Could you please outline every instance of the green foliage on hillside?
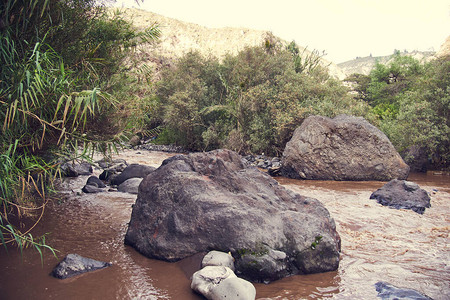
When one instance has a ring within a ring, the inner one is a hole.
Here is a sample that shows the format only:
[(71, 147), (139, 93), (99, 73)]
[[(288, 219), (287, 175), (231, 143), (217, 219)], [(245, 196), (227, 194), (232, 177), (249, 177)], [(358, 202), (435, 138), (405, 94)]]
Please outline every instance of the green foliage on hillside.
[(347, 94), (348, 90), (338, 81), (329, 77), (327, 72), (311, 54), (301, 61), (295, 44), (284, 47), (269, 40), (261, 46), (247, 48), (235, 56), (229, 55), (221, 62), (214, 58), (205, 58), (195, 52), (188, 53), (178, 61), (174, 68), (167, 69), (163, 72), (161, 81), (157, 85), (156, 93), (159, 100), (159, 122), (165, 126), (164, 142), (172, 142), (186, 147), (192, 150), (206, 150), (223, 147), (243, 153), (262, 153), (280, 155), (294, 131), (308, 115), (318, 114), (331, 117), (343, 113), (358, 115), (364, 115), (368, 107), (365, 103), (355, 100)]
[(397, 53), (393, 61), (387, 65), (377, 64), (369, 76), (359, 75), (354, 75), (346, 80), (356, 83), (357, 97), (371, 104), (371, 114), (375, 117), (374, 121), (381, 130), (386, 133), (398, 151), (402, 152), (413, 146), (424, 149), (430, 161), (435, 167), (450, 168), (450, 122), (449, 118), (450, 106), (449, 94), (450, 90), (450, 57), (443, 57), (424, 64), (409, 56), (402, 56)]

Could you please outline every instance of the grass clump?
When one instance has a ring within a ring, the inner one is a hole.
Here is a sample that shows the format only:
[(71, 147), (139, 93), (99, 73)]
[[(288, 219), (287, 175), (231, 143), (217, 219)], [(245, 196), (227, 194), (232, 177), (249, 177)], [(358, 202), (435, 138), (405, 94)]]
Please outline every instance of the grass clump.
[(37, 215), (37, 221), (41, 219), (53, 181), (57, 177), (59, 165), (62, 159), (88, 158), (96, 150), (106, 151), (120, 145), (123, 135), (109, 120), (109, 116), (116, 110), (117, 102), (110, 94), (109, 77), (117, 71), (117, 66), (129, 49), (140, 43), (156, 39), (160, 33), (156, 25), (142, 32), (135, 31), (130, 24), (124, 21), (117, 12), (112, 15), (96, 0), (33, 0), (25, 1), (5, 0), (0, 5), (0, 122), (1, 129), (0, 142), (0, 237), (2, 245), (15, 244), (20, 250), (33, 245), (42, 256), (42, 248), (53, 249), (45, 244), (45, 236), (36, 239), (29, 233), (32, 227), (20, 232), (11, 221), (26, 215)]

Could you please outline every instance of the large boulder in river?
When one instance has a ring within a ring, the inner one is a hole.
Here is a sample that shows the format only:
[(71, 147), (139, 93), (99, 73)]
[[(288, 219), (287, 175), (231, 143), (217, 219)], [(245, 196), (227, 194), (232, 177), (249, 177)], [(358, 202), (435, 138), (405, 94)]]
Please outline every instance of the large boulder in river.
[(335, 228), (335, 224), (328, 211), (318, 200), (304, 197), (284, 188), (268, 175), (253, 167), (246, 168), (238, 154), (228, 150), (216, 150), (206, 153), (197, 153), (186, 155), (178, 155), (165, 160), (159, 168), (151, 173), (142, 181), (125, 238), (125, 243), (134, 247), (140, 252), (148, 257), (170, 261), (176, 261), (198, 253), (213, 250), (230, 252), (236, 260), (236, 273), (241, 277), (255, 281), (269, 281), (293, 274), (326, 272), (337, 269), (339, 264), (340, 238)]
[(431, 207), (430, 198), (427, 192), (419, 187), (416, 183), (409, 181), (395, 179), (388, 182), (382, 187), (371, 194), (370, 199), (376, 199), (378, 203), (387, 206), (398, 209), (410, 209), (420, 214), (424, 214), (425, 208)]
[(298, 179), (335, 180), (373, 180), (388, 181), (392, 179), (406, 179), (410, 170), (384, 133), (361, 117), (356, 117), (345, 115), (341, 115), (332, 119), (320, 116), (312, 116), (305, 119), (301, 126), (296, 129), (291, 140), (287, 144), (282, 157), (282, 169), (281, 173), (285, 176)]

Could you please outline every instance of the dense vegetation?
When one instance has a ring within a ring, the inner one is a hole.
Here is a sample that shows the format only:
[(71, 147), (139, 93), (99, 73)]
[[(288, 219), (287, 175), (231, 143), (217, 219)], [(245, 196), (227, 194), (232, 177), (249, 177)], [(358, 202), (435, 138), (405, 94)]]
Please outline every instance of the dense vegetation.
[(156, 88), (159, 122), (166, 128), (157, 140), (162, 143), (173, 142), (193, 150), (207, 150), (224, 147), (243, 153), (264, 153), (272, 155), (280, 155), (286, 143), (290, 138), (294, 130), (308, 115), (317, 114), (331, 117), (343, 113), (358, 115), (364, 115), (368, 109), (366, 103), (353, 99), (342, 84), (329, 76), (325, 68), (318, 64), (320, 57), (313, 53), (308, 56), (300, 56), (297, 45), (291, 43), (287, 48), (271, 36), (268, 36), (265, 43), (260, 46), (247, 48), (235, 56), (228, 56), (220, 62), (215, 58), (206, 58), (195, 52), (188, 53), (178, 61), (175, 67), (165, 70)]
[(157, 38), (159, 32), (157, 27), (153, 27), (144, 32), (137, 32), (117, 14), (112, 16), (95, 0), (7, 0), (0, 3), (0, 122), (1, 126), (0, 145), (0, 232), (1, 244), (15, 243), (20, 249), (32, 245), (41, 253), (40, 247), (45, 247), (45, 236), (35, 240), (29, 233), (29, 227), (23, 233), (12, 225), (11, 220), (37, 210), (41, 216), (48, 198), (47, 191), (58, 172), (59, 162), (63, 159), (85, 157), (100, 145), (102, 150), (116, 143), (121, 135), (108, 118), (114, 111), (114, 100), (103, 90), (108, 89), (110, 76), (117, 71), (117, 66), (129, 48), (139, 43)]
[(450, 58), (442, 58), (423, 64), (411, 57), (395, 53), (393, 60), (388, 65), (377, 64), (369, 75), (355, 74), (346, 79), (354, 84), (352, 93), (339, 81), (329, 77), (326, 69), (319, 64), (320, 57), (315, 51), (308, 56), (300, 55), (295, 42), (285, 46), (269, 35), (262, 46), (247, 48), (235, 56), (228, 56), (220, 62), (215, 58), (206, 58), (195, 52), (188, 53), (177, 62), (173, 68), (166, 69), (156, 87), (156, 104), (153, 98), (153, 117), (150, 124), (160, 124), (165, 129), (156, 142), (178, 144), (192, 150), (206, 150), (224, 147), (243, 153), (265, 153), (271, 155), (280, 155), (293, 132), (307, 116), (317, 114), (331, 117), (342, 113), (363, 116), (386, 133), (398, 151), (404, 154), (406, 160), (413, 159), (411, 149), (418, 149), (428, 158), (430, 166), (438, 168), (450, 168), (449, 120), (450, 102), (449, 98), (450, 68)]
[(428, 63), (422, 64), (413, 58), (395, 53), (394, 59), (386, 65), (377, 64), (368, 76), (356, 74), (347, 79), (356, 83), (357, 98), (367, 102), (371, 107), (371, 112), (375, 117), (375, 123), (390, 139), (398, 151), (404, 154), (407, 161), (415, 157), (407, 157), (413, 148), (420, 149), (427, 157), (434, 167), (449, 169), (450, 163), (450, 57), (442, 57)]
[(319, 52), (301, 53), (295, 42), (285, 45), (269, 34), (261, 46), (247, 48), (235, 56), (229, 55), (220, 61), (213, 57), (204, 57), (196, 52), (189, 52), (160, 73), (161, 80), (155, 82), (149, 67), (138, 63), (134, 67), (122, 63), (131, 48), (156, 39), (160, 33), (157, 25), (139, 33), (117, 13), (112, 15), (94, 0), (8, 0), (0, 3), (0, 127), (0, 238), (3, 245), (14, 242), (20, 249), (32, 245), (40, 252), (45, 245), (45, 237), (33, 239), (28, 229), (21, 232), (9, 221), (33, 209), (42, 213), (52, 181), (58, 174), (59, 163), (64, 160), (80, 158), (88, 159), (94, 149), (104, 151), (122, 140), (124, 129), (159, 133), (157, 143), (174, 143), (192, 150), (227, 148), (243, 153), (280, 155), (295, 129), (309, 115), (335, 116), (342, 113), (363, 116), (386, 133), (398, 150), (403, 152), (412, 147), (421, 147), (435, 167), (449, 168), (450, 58), (441, 58), (425, 64), (398, 54), (389, 65), (377, 64), (369, 76), (355, 74), (346, 80), (354, 82), (354, 94), (339, 81), (329, 76), (325, 66), (321, 66)]

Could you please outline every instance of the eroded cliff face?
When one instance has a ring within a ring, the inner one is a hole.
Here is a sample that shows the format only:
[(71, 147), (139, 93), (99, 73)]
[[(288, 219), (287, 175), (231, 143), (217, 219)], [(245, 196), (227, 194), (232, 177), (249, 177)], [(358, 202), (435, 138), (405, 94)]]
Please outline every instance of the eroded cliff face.
[(450, 34), (445, 41), (441, 46), (439, 50), (436, 54), (437, 57), (442, 57), (450, 55)]
[[(151, 26), (155, 23), (159, 24), (162, 34), (156, 45), (143, 45), (138, 48), (135, 54), (141, 64), (156, 64), (157, 70), (163, 65), (170, 64), (172, 60), (180, 57), (191, 50), (196, 50), (205, 56), (212, 56), (222, 59), (228, 54), (235, 55), (240, 51), (248, 47), (262, 45), (270, 32), (245, 28), (233, 28), (229, 27), (219, 28), (210, 28), (166, 17), (155, 13), (137, 9), (131, 8), (121, 10), (124, 17), (133, 23), (133, 25), (139, 29), (143, 29)], [(328, 67), (330, 74), (336, 78), (343, 79), (345, 76), (337, 65), (325, 59), (322, 59), (322, 65)], [(309, 50), (299, 46), (300, 52), (306, 55), (310, 54)], [(288, 42), (275, 37), (283, 43), (288, 44)]]

